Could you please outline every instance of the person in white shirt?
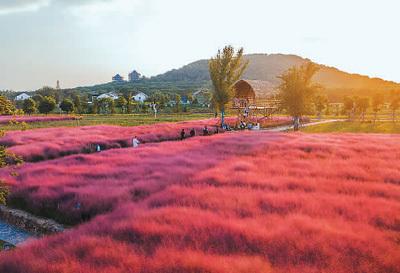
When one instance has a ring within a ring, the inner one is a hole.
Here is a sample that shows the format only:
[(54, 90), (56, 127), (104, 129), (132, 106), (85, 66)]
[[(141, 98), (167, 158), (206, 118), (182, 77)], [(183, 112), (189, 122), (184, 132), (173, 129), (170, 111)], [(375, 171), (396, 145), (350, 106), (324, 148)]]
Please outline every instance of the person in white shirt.
[(252, 130), (260, 130), (261, 128), (260, 127), (260, 123), (257, 123), (256, 125), (252, 127)]
[(135, 148), (139, 146), (140, 142), (137, 138), (136, 136), (135, 136), (132, 141), (132, 146)]

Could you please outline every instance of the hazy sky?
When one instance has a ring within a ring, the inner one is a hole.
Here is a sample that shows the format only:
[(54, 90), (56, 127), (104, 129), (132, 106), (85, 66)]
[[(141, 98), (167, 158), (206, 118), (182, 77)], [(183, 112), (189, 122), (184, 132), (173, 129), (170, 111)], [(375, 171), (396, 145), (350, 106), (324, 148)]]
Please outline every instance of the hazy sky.
[(55, 86), (56, 80), (60, 80), (62, 87), (72, 87), (110, 81), (113, 74), (119, 73), (126, 77), (131, 70), (136, 69), (147, 76), (155, 75), (199, 59), (208, 58), (216, 53), (217, 49), (227, 44), (244, 47), (247, 53), (290, 53), (309, 58), (317, 62), (337, 67), (346, 71), (380, 77), (400, 82), (400, 0), (245, 0), (241, 1), (231, 0), (0, 0), (0, 89), (27, 90), (36, 89), (44, 85)]

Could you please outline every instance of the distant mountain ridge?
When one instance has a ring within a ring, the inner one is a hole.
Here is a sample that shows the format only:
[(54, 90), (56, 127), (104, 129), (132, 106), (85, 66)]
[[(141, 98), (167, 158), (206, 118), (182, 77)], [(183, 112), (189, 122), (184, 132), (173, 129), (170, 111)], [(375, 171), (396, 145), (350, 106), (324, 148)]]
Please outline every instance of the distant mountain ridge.
[[(78, 87), (67, 91), (76, 91), (89, 94), (100, 94), (108, 92), (123, 92), (128, 93), (143, 92), (147, 94), (151, 94), (158, 91), (172, 94), (177, 93), (181, 95), (185, 95), (204, 88), (208, 89), (212, 89), (208, 68), (208, 60), (199, 60), (184, 66), (150, 78), (144, 78), (134, 82), (114, 82), (101, 84), (92, 86)], [(318, 64), (321, 68), (314, 78), (314, 80), (324, 86), (329, 99), (333, 102), (343, 101), (343, 96), (371, 96), (378, 93), (390, 94), (391, 91), (400, 91), (400, 84), (395, 82), (385, 80), (356, 74), (351, 74), (329, 66)], [(243, 79), (258, 81), (263, 81), (262, 85), (270, 88), (264, 92), (269, 93), (277, 87), (280, 81), (278, 76), (291, 67), (300, 65), (311, 60), (294, 55), (276, 54), (251, 54), (244, 57), (249, 61), (249, 66), (244, 74)], [(263, 91), (257, 96), (263, 96)]]
[[(369, 93), (394, 90), (400, 90), (400, 84), (392, 81), (386, 81), (382, 79), (344, 72), (336, 68), (318, 64), (321, 68), (313, 80), (323, 85), (330, 93), (334, 92), (347, 94), (353, 90), (357, 93)], [(311, 60), (294, 55), (276, 54), (252, 54), (245, 55), (245, 59), (249, 61), (249, 67), (245, 72), (243, 78), (250, 80), (256, 80), (267, 81), (272, 86), (277, 86), (279, 82), (278, 76), (288, 69), (293, 66), (298, 66)], [(191, 81), (195, 82), (200, 81), (209, 81), (210, 79), (208, 68), (208, 60), (200, 60), (189, 64), (179, 69), (175, 69), (151, 78), (150, 80), (170, 82)]]

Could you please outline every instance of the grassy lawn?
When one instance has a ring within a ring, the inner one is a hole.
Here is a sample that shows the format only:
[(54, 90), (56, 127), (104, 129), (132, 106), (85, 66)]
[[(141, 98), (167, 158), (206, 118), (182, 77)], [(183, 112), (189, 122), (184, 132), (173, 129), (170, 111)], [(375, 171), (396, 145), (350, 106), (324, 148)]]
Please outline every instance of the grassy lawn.
[(346, 121), (342, 122), (336, 122), (324, 124), (317, 125), (303, 128), (302, 131), (308, 133), (330, 133), (334, 132), (353, 133), (378, 133), (399, 134), (400, 132), (400, 122), (396, 123), (390, 122), (375, 122), (377, 123), (367, 122), (364, 123), (360, 122), (349, 122)]
[[(48, 122), (41, 122), (29, 123), (26, 129), (33, 129), (55, 127), (71, 127), (82, 126), (101, 125), (105, 124), (109, 125), (134, 126), (164, 122), (176, 122), (180, 121), (202, 119), (213, 118), (215, 115), (208, 113), (182, 113), (178, 114), (161, 114), (155, 119), (153, 115), (148, 114), (114, 115), (83, 115), (81, 120), (56, 121)], [(1, 125), (1, 129), (6, 131), (17, 130), (21, 130), (22, 126), (20, 125)]]

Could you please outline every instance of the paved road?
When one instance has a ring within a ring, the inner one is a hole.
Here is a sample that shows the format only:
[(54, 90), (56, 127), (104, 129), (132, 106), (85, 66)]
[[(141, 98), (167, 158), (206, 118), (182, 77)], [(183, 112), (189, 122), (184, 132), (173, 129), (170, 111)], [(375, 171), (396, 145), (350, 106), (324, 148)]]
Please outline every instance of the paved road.
[[(330, 120), (325, 120), (314, 122), (303, 124), (302, 124), (301, 128), (317, 125), (322, 124), (337, 122), (340, 122), (344, 120), (336, 119), (328, 119)], [(276, 132), (282, 132), (286, 131), (291, 130), (293, 129), (293, 125), (284, 125), (286, 126), (281, 126), (267, 129), (263, 129), (263, 131)]]

